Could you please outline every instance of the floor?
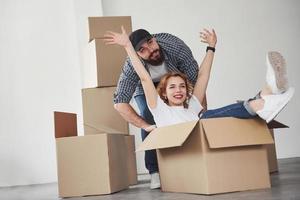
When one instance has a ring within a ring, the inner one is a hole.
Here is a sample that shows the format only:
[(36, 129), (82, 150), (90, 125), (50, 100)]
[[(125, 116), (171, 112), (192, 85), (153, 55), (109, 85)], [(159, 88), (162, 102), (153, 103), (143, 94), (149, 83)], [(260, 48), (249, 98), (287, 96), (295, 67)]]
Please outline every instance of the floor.
[[(161, 200), (177, 200), (181, 199), (188, 200), (195, 200), (193, 199), (202, 200), (234, 200), (238, 199), (249, 200), (257, 199), (266, 200), (300, 200), (300, 158), (279, 159), (279, 173), (275, 173), (271, 175), (272, 188), (268, 189), (242, 192), (229, 193), (225, 194), (208, 196), (204, 195), (187, 194), (177, 193), (170, 193), (162, 192), (159, 190), (149, 190), (149, 180), (140, 180), (138, 185), (134, 186), (127, 190), (110, 195), (98, 196), (92, 196), (73, 198), (66, 198), (72, 200), (120, 200), (118, 199), (127, 200), (150, 200), (154, 199)], [(57, 183), (49, 184), (22, 186), (0, 188), (0, 200), (58, 200), (57, 189)]]

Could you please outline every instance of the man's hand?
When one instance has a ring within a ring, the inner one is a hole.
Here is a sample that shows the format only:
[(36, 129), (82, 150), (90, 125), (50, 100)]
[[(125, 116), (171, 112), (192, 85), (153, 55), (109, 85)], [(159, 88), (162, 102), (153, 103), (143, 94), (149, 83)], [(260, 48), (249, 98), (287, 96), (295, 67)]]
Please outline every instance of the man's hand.
[(127, 34), (123, 26), (121, 26), (122, 33), (118, 33), (110, 31), (106, 31), (108, 32), (103, 36), (105, 37), (104, 40), (106, 43), (107, 44), (117, 44), (121, 46), (126, 47), (130, 44), (131, 44), (131, 43)]
[(200, 34), (201, 42), (206, 43), (211, 47), (215, 47), (217, 42), (217, 37), (215, 32), (213, 28), (211, 32), (210, 31), (206, 29), (202, 29), (204, 30), (200, 32)]
[(157, 128), (157, 126), (155, 125), (151, 125), (143, 129), (146, 131), (150, 133), (151, 132)]
[(152, 126), (146, 122), (142, 117), (138, 115), (129, 103), (116, 103), (118, 104), (114, 104), (114, 107), (125, 120), (130, 123), (139, 128), (146, 129), (146, 128)]

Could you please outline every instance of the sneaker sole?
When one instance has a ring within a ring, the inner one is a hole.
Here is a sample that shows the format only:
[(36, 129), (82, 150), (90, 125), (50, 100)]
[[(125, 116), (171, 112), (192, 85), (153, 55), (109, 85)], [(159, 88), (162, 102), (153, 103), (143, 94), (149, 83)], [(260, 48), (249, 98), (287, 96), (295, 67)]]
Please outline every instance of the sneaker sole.
[(161, 187), (160, 183), (159, 185), (156, 185), (150, 186), (150, 190), (151, 188), (152, 190), (161, 188)]
[(288, 88), (288, 81), (287, 76), (286, 63), (284, 58), (279, 52), (271, 51), (273, 52), (268, 52), (268, 60), (273, 69), (275, 76), (276, 80), (276, 84), (277, 88), (281, 91), (286, 91)]
[(277, 107), (279, 108), (275, 110), (272, 114), (266, 121), (268, 123), (276, 117), (284, 107), (285, 107), (292, 97), (294, 93), (294, 88), (290, 88), (290, 90), (292, 90), (288, 96), (287, 100), (284, 102), (285, 103), (281, 105), (283, 106)]

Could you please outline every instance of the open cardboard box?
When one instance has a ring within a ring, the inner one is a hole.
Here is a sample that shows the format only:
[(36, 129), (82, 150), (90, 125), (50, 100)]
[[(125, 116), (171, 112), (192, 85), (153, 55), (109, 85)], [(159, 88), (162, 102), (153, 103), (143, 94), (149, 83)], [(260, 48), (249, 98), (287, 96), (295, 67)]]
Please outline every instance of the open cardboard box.
[(84, 69), (83, 73), (84, 77), (83, 80), (83, 84), (85, 88), (96, 87), (107, 87), (116, 86), (118, 81), (121, 70), (125, 62), (127, 55), (124, 49), (118, 45), (106, 45), (104, 41), (103, 42), (104, 34), (108, 31), (121, 32), (121, 26), (123, 25), (128, 34), (130, 34), (132, 30), (131, 20), (130, 16), (122, 16), (118, 17), (88, 17), (89, 25), (89, 30), (90, 34), (89, 39), (90, 41), (84, 50)]
[(60, 197), (68, 197), (107, 194), (113, 193), (128, 188), (129, 184), (128, 172), (127, 143), (124, 135), (120, 134), (101, 134), (81, 136), (77, 136), (77, 129), (76, 114), (59, 112), (54, 112), (55, 125), (55, 129), (57, 161), (58, 187)]
[(163, 191), (205, 194), (213, 194), (256, 189), (267, 188), (271, 188), (267, 155), (265, 144), (273, 144), (274, 141), (265, 122), (259, 119), (247, 119), (247, 120), (232, 118), (215, 118), (213, 119), (205, 119), (159, 128), (150, 133), (138, 149), (138, 151), (145, 150), (157, 149), (158, 160), (159, 166), (162, 189)]

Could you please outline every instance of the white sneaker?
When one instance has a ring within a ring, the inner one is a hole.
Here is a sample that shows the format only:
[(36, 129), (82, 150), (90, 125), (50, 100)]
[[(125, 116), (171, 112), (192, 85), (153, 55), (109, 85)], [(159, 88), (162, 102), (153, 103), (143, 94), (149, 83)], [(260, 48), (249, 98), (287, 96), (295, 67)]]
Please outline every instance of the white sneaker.
[(292, 97), (294, 93), (294, 88), (289, 88), (287, 91), (281, 94), (270, 95), (262, 96), (262, 99), (264, 99), (264, 105), (263, 109), (256, 112), (260, 118), (264, 119), (267, 123), (268, 123), (278, 115), (279, 113), (286, 105)]
[(269, 85), (271, 89), (273, 94), (279, 94), (286, 91), (288, 88), (288, 80), (287, 75), (286, 64), (285, 60), (282, 55), (278, 52), (272, 51), (273, 52), (268, 52), (266, 62), (267, 67), (266, 80), (267, 84)]
[(157, 172), (153, 173), (151, 175), (151, 180), (150, 189), (157, 189), (161, 187), (159, 173)]

